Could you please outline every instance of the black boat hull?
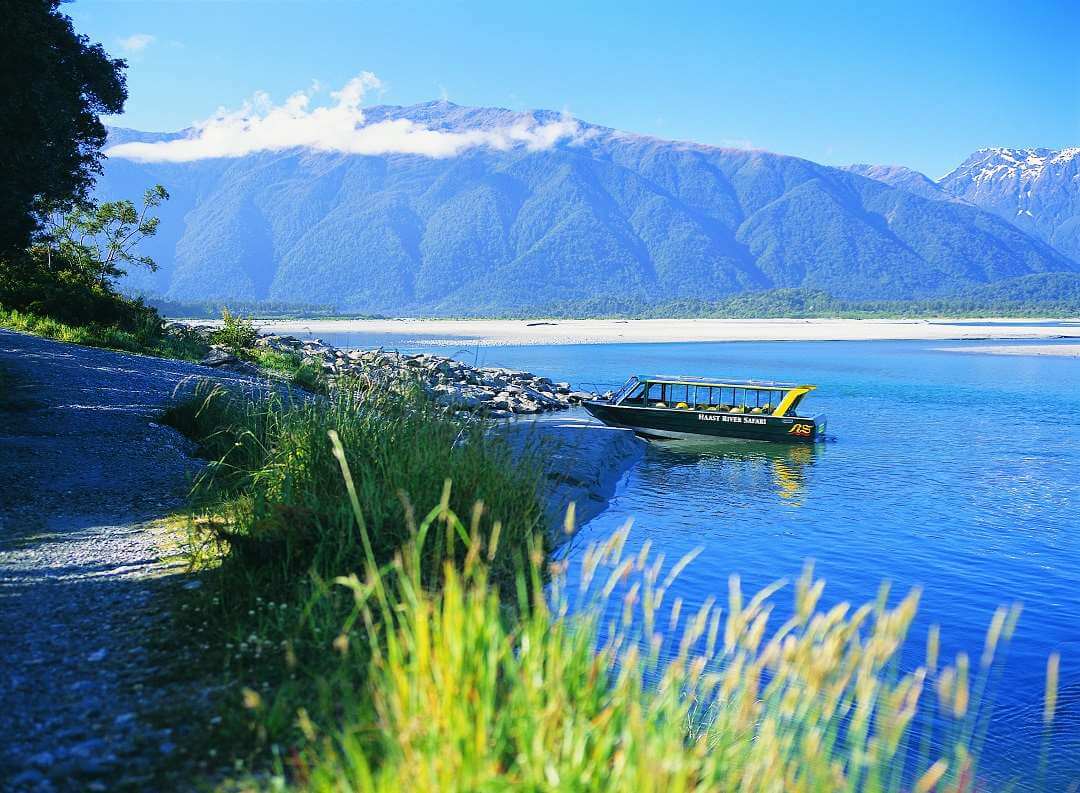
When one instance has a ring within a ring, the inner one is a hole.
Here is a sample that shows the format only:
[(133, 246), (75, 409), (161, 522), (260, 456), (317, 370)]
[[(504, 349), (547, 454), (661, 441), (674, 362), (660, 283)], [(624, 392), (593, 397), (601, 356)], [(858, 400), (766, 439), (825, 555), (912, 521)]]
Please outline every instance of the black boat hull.
[(607, 425), (628, 428), (643, 436), (654, 438), (724, 438), (791, 443), (812, 443), (824, 438), (825, 422), (823, 416), (807, 417), (790, 416), (781, 418), (762, 414), (737, 414), (695, 410), (614, 405), (607, 402), (587, 401), (582, 404), (589, 413)]

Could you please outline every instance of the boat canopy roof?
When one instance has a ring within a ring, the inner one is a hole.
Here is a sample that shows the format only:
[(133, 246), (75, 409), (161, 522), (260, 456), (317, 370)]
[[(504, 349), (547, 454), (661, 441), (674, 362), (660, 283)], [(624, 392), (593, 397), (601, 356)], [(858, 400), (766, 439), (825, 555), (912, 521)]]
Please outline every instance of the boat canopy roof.
[(722, 387), (720, 388), (740, 388), (775, 391), (789, 391), (795, 389), (808, 391), (816, 389), (815, 385), (765, 380), (718, 378), (638, 374), (631, 378), (641, 382), (680, 385)]

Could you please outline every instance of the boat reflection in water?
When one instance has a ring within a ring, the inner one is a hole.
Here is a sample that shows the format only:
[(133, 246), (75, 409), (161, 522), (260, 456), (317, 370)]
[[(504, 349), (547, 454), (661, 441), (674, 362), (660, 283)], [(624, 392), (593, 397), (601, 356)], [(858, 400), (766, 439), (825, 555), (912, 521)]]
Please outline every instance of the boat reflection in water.
[(692, 479), (700, 476), (703, 480), (700, 484), (728, 488), (733, 494), (739, 490), (749, 496), (767, 489), (788, 505), (798, 507), (803, 505), (809, 476), (819, 455), (824, 453), (822, 444), (803, 444), (793, 445), (764, 442), (701, 439), (697, 440), (671, 440), (651, 448), (651, 453), (662, 456), (667, 474)]

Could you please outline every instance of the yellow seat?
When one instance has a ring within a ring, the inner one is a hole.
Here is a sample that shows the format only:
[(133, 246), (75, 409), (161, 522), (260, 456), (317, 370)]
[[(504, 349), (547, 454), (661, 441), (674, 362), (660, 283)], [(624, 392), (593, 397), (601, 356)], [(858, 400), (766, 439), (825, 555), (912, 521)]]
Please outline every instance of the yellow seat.
[(755, 407), (748, 411), (752, 414), (762, 414), (764, 410), (760, 407)]
[(675, 406), (676, 409), (681, 409), (685, 410), (690, 408), (689, 404), (683, 401), (679, 401)]
[(741, 406), (737, 406), (733, 408), (732, 408), (730, 412), (733, 413), (740, 414), (745, 412), (745, 408)]

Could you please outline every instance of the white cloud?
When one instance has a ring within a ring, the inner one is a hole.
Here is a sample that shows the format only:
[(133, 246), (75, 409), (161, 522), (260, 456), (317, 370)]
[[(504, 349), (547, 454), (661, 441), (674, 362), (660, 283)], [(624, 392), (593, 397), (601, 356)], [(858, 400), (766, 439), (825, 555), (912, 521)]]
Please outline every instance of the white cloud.
[(281, 104), (274, 104), (265, 92), (258, 93), (236, 111), (221, 109), (213, 116), (195, 124), (191, 135), (182, 139), (149, 143), (135, 142), (117, 145), (107, 150), (109, 156), (147, 162), (185, 162), (209, 158), (238, 157), (261, 151), (278, 151), (297, 147), (362, 155), (412, 154), (436, 158), (453, 157), (468, 149), (482, 147), (504, 150), (519, 146), (532, 150), (548, 149), (563, 140), (574, 140), (581, 137), (580, 124), (568, 117), (541, 124), (529, 115), (507, 126), (476, 128), (453, 131), (435, 130), (406, 119), (388, 120), (366, 124), (361, 107), (364, 94), (383, 85), (373, 73), (363, 72), (331, 95), (333, 104), (311, 107), (314, 90), (294, 93)]
[(156, 37), (150, 34), (144, 33), (136, 33), (119, 40), (119, 45), (126, 53), (133, 54), (141, 53), (148, 47), (156, 41)]

